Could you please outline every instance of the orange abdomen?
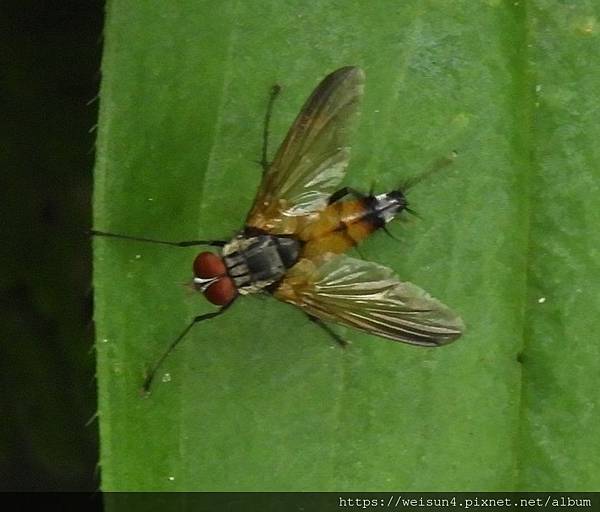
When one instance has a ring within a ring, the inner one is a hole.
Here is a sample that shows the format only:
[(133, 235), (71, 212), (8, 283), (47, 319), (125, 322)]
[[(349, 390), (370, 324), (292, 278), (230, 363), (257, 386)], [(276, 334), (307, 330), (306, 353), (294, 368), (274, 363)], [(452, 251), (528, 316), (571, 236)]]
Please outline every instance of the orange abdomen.
[(327, 252), (336, 253), (342, 253), (356, 245), (379, 227), (378, 220), (373, 214), (367, 198), (348, 201), (342, 201), (331, 204), (319, 214), (316, 220), (300, 230), (297, 234), (298, 238), (305, 242), (301, 256), (310, 258)]

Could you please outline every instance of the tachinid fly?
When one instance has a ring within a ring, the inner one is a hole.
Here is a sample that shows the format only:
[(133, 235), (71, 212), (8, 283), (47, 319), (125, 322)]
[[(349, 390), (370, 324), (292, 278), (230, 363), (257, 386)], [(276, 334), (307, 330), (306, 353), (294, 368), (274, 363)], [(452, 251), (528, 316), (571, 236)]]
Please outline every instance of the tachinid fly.
[(358, 67), (342, 67), (324, 78), (305, 103), (272, 161), (267, 162), (267, 143), (272, 106), (280, 87), (273, 87), (265, 119), (262, 158), (263, 178), (253, 205), (242, 231), (230, 241), (200, 240), (185, 242), (172, 242), (94, 231), (95, 235), (179, 246), (208, 245), (222, 248), (220, 256), (210, 252), (200, 253), (193, 262), (194, 285), (210, 302), (221, 307), (216, 311), (195, 317), (171, 344), (149, 373), (143, 387), (148, 390), (156, 371), (166, 356), (197, 322), (221, 315), (241, 294), (268, 293), (280, 300), (297, 306), (339, 343), (346, 343), (324, 322), (335, 322), (392, 340), (432, 347), (446, 344), (458, 338), (464, 329), (462, 320), (447, 307), (413, 284), (401, 281), (390, 269), (375, 263), (349, 257), (344, 253), (409, 208), (402, 190), (368, 196), (349, 188), (340, 188), (350, 156), (349, 135), (357, 117), (364, 84), (364, 72)]

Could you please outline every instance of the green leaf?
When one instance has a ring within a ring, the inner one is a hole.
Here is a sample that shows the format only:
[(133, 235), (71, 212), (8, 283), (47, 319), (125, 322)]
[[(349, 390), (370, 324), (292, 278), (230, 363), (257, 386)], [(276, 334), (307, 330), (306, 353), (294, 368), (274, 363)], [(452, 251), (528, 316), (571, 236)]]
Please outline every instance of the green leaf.
[(367, 77), (365, 100), (346, 184), (365, 190), (389, 191), (454, 149), (460, 156), (454, 166), (411, 189), (408, 198), (423, 219), (395, 223), (392, 229), (399, 242), (378, 232), (360, 248), (364, 257), (385, 264), (461, 313), (469, 331), (449, 347), (429, 350), (393, 343), (336, 327), (353, 345), (343, 352), (297, 310), (272, 299), (242, 298), (222, 317), (199, 324), (167, 360), (148, 399), (138, 395), (145, 370), (194, 316), (215, 309), (180, 285), (190, 280), (194, 251), (99, 238), (94, 245), (102, 477), (104, 490), (549, 490), (599, 490), (598, 389), (598, 263), (598, 95), (600, 75), (589, 59), (599, 51), (598, 7), (592, 2), (411, 1), (241, 2), (183, 1), (168, 3), (113, 0), (108, 4), (95, 191), (95, 228), (161, 239), (229, 238), (241, 227), (259, 182), (262, 120), (270, 85), (280, 83), (284, 90), (274, 110), (272, 152), (307, 96), (325, 74), (346, 64), (364, 67)]

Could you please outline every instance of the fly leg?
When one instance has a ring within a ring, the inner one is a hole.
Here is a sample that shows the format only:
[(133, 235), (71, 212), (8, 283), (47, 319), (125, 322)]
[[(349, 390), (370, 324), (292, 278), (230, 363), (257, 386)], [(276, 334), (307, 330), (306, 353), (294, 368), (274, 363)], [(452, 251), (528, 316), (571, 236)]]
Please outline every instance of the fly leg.
[(267, 160), (268, 146), (268, 141), (270, 133), (270, 121), (272, 116), (273, 106), (276, 98), (279, 94), (281, 90), (281, 86), (274, 84), (271, 89), (264, 120), (263, 133), (263, 143), (262, 147), (261, 160), (258, 162), (263, 169), (263, 174), (265, 174), (271, 163)]
[(328, 200), (328, 204), (330, 205), (336, 202), (349, 195), (351, 195), (357, 198), (361, 199), (366, 197), (366, 195), (350, 187), (344, 187), (333, 193)]
[(324, 322), (319, 318), (310, 314), (306, 313), (310, 321), (314, 323), (322, 329), (342, 347), (340, 348), (345, 348), (350, 343), (343, 339)]
[(185, 337), (192, 328), (193, 326), (202, 321), (217, 317), (226, 311), (234, 301), (233, 301), (225, 306), (221, 307), (218, 311), (196, 316), (191, 321), (185, 328), (171, 343), (167, 348), (167, 349), (151, 368), (147, 374), (143, 384), (142, 390), (144, 394), (148, 393), (154, 378), (159, 368), (167, 357)]
[(141, 237), (132, 236), (106, 232), (95, 230), (90, 230), (89, 234), (93, 236), (100, 236), (120, 239), (134, 241), (182, 247), (187, 247), (201, 245), (223, 247), (228, 242), (219, 240), (203, 240), (181, 241), (177, 242), (152, 239)]

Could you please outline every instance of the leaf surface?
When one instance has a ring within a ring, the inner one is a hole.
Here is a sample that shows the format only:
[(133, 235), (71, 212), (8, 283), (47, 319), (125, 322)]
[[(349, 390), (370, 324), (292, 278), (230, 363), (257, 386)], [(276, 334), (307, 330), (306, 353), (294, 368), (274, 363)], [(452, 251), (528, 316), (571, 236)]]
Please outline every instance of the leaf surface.
[(251, 297), (238, 301), (225, 316), (196, 326), (185, 342), (168, 358), (149, 398), (137, 395), (145, 370), (194, 315), (212, 310), (205, 300), (180, 285), (189, 281), (196, 251), (99, 239), (95, 243), (95, 280), (103, 490), (304, 491), (409, 490), (599, 490), (598, 393), (598, 256), (598, 95), (600, 76), (588, 57), (598, 52), (598, 7), (592, 3), (480, 1), (475, 9), (472, 2), (280, 2), (202, 1), (155, 3), (113, 0), (108, 4), (95, 191), (95, 229), (163, 239), (229, 238), (240, 228), (259, 184), (262, 120), (270, 86), (278, 82), (284, 89), (275, 109), (270, 152), (274, 152), (307, 95), (324, 75), (343, 65), (360, 65), (368, 76), (360, 126), (355, 138), (346, 184), (362, 190), (386, 191), (419, 174), (453, 149), (460, 155), (454, 165), (408, 191), (409, 202), (422, 218), (396, 222), (391, 228), (398, 241), (377, 233), (361, 247), (362, 256), (386, 265), (462, 314), (468, 334), (448, 347), (430, 350), (392, 343), (349, 330), (338, 329), (353, 345), (342, 352), (298, 310), (274, 300)]

